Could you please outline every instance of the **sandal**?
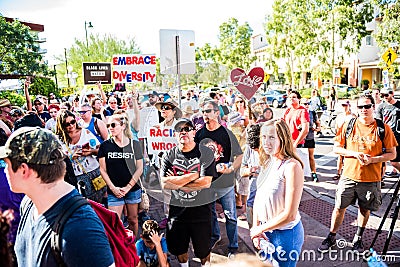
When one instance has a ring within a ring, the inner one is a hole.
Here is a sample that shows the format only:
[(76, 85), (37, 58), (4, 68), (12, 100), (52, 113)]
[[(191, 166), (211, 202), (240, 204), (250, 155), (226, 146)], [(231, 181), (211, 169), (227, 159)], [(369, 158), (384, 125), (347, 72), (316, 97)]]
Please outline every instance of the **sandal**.
[(247, 220), (247, 216), (246, 213), (243, 213), (237, 218), (242, 221), (246, 221)]
[(337, 174), (331, 179), (335, 180), (339, 180), (340, 179), (340, 175), (338, 174)]

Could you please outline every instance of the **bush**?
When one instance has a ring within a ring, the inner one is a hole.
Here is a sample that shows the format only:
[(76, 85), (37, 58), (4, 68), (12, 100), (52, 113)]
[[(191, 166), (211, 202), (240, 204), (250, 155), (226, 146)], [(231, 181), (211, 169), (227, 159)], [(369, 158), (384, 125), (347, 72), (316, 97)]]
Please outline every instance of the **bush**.
[(19, 94), (15, 91), (4, 91), (0, 92), (0, 99), (8, 99), (11, 103), (11, 105), (21, 107), (26, 103), (26, 100), (24, 94)]

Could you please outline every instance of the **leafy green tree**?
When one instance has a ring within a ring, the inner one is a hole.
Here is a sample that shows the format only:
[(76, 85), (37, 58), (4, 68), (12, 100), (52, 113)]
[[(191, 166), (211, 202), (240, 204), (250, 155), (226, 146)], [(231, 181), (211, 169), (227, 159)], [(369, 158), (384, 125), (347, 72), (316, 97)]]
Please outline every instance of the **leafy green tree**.
[[(97, 35), (89, 35), (88, 50), (86, 46), (86, 41), (75, 39), (75, 43), (68, 49), (66, 51), (68, 66), (72, 67), (72, 72), (75, 72), (78, 76), (76, 80), (76, 85), (80, 87), (83, 86), (82, 62), (112, 62), (112, 56), (118, 54), (136, 54), (141, 53), (141, 51), (133, 37), (126, 41), (117, 39), (115, 36), (109, 34), (103, 36)], [(67, 79), (65, 76), (67, 72), (65, 61), (65, 55), (60, 55), (55, 58), (61, 63), (57, 66), (57, 73), (60, 81), (66, 88), (67, 84)]]
[[(400, 51), (399, 47), (400, 43), (400, 0), (393, 3), (389, 3), (385, 2), (380, 2), (379, 5), (381, 11), (380, 15), (381, 21), (377, 24), (377, 28), (373, 35), (373, 36), (377, 42), (379, 49), (380, 47), (383, 54), (393, 44), (397, 44), (397, 53), (399, 53)], [(393, 65), (395, 69), (394, 76), (395, 79), (400, 79), (398, 68), (398, 63), (394, 63)], [(386, 66), (382, 60), (381, 67)]]
[(60, 93), (56, 88), (54, 81), (48, 78), (39, 77), (35, 77), (32, 81), (32, 83), (30, 87), (29, 88), (29, 93), (33, 95), (40, 95), (49, 96), (50, 93), (54, 93), (56, 96), (61, 97)]
[(0, 99), (7, 99), (10, 101), (11, 105), (15, 106), (22, 107), (26, 102), (25, 96), (21, 93), (13, 91), (1, 91), (0, 94)]
[(31, 33), (29, 28), (21, 23), (17, 19), (10, 23), (6, 21), (4, 17), (0, 17), (0, 75), (19, 75), (23, 76), (28, 75), (47, 75), (49, 72), (46, 64), (42, 63), (42, 57), (39, 53), (40, 48), (33, 33)]
[[(357, 3), (351, 0), (318, 0), (314, 1), (302, 0), (275, 0), (273, 7), (273, 11), (272, 15), (267, 17), (266, 27), (267, 40), (269, 44), (269, 52), (272, 56), (268, 67), (273, 67), (277, 73), (278, 60), (284, 60), (288, 68), (289, 81), (293, 84), (295, 76), (294, 71), (295, 66), (301, 71), (309, 71), (311, 62), (317, 59), (320, 63), (316, 71), (321, 78), (331, 78), (334, 66), (339, 62), (343, 61), (343, 57), (347, 54), (358, 51), (362, 38), (369, 34), (366, 28), (366, 24), (372, 20), (373, 7), (371, 3), (367, 1)], [(336, 49), (341, 46), (343, 49)]]
[(231, 18), (226, 22), (222, 23), (219, 27), (219, 46), (213, 51), (215, 56), (216, 62), (220, 64), (224, 65), (230, 70), (238, 67), (248, 71), (251, 65), (257, 58), (251, 55), (251, 38), (253, 31), (246, 21), (243, 25), (239, 25), (237, 18)]

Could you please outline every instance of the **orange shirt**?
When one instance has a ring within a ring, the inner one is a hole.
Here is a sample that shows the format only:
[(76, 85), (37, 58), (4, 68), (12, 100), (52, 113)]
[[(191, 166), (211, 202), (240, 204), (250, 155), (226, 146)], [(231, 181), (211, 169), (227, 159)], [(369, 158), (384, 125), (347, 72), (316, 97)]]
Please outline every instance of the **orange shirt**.
[[(383, 145), (379, 136), (376, 121), (368, 125), (361, 124), (358, 119), (357, 119), (352, 132), (347, 140), (345, 140), (346, 131), (348, 123), (345, 123), (339, 130), (335, 138), (335, 141), (340, 143), (340, 147), (344, 147), (346, 141), (346, 148), (351, 151), (362, 152), (371, 156), (377, 156), (383, 154), (382, 149)], [(361, 165), (359, 161), (355, 158), (344, 157), (344, 161), (343, 176), (347, 177), (358, 182), (374, 182), (381, 181), (381, 173), (382, 163), (380, 162), (367, 165)], [(383, 142), (385, 148), (392, 148), (398, 145), (394, 135), (390, 127), (385, 123), (385, 136)]]

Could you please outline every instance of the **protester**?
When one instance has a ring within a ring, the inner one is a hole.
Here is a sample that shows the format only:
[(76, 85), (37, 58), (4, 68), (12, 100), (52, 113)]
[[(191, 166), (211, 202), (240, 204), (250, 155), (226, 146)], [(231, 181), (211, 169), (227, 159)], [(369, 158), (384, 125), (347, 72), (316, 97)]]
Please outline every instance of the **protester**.
[[(378, 125), (373, 116), (374, 111), (374, 101), (371, 95), (361, 95), (357, 102), (358, 117), (350, 134), (347, 139), (346, 133), (348, 123), (345, 123), (339, 130), (336, 136), (333, 151), (338, 154), (344, 156), (344, 169), (336, 191), (335, 206), (332, 215), (330, 233), (317, 250), (321, 252), (326, 252), (336, 244), (336, 234), (343, 221), (346, 210), (346, 208), (357, 200), (358, 204), (357, 232), (353, 240), (353, 250), (360, 252), (364, 252), (362, 237), (364, 231), (371, 211), (377, 211), (382, 203), (381, 191), (381, 187), (380, 183), (382, 175), (381, 171), (383, 162), (396, 158), (396, 149), (397, 143), (394, 134), (387, 124), (384, 125), (385, 135), (382, 143), (379, 134)], [(383, 147), (386, 149), (383, 153)]]
[(165, 267), (169, 266), (167, 254), (168, 252), (166, 239), (163, 237), (163, 233), (160, 235), (160, 230), (157, 222), (153, 220), (148, 220), (143, 223), (142, 230), (141, 239), (136, 242), (137, 253), (140, 259), (139, 267), (151, 267), (155, 266), (158, 267)]
[(183, 108), (182, 112), (183, 114), (183, 116), (181, 117), (190, 119), (191, 117), (194, 113), (193, 109), (191, 105), (187, 105)]
[(290, 130), (294, 148), (299, 148), (303, 147), (307, 135), (309, 130), (309, 114), (306, 108), (300, 105), (300, 101), (301, 97), (300, 93), (297, 91), (292, 91), (288, 96), (287, 104), (288, 108), (286, 110), (284, 115), (284, 119), (288, 126)]
[[(216, 163), (218, 167), (217, 170), (219, 177), (213, 183), (212, 188), (215, 192), (215, 198), (220, 200), (226, 219), (226, 230), (229, 241), (228, 248), (228, 256), (233, 258), (238, 249), (237, 218), (235, 204), (235, 200), (234, 183), (235, 179), (234, 172), (240, 168), (242, 160), (242, 151), (236, 138), (232, 132), (224, 127), (219, 122), (219, 105), (214, 101), (207, 101), (202, 107), (205, 126), (196, 132), (195, 142), (206, 145), (213, 150)], [(211, 245), (212, 249), (221, 239), (221, 236), (215, 208), (215, 200), (212, 209), (212, 240)]]
[(337, 102), (338, 98), (337, 93), (335, 89), (336, 88), (332, 86), (328, 93), (328, 107), (330, 111), (334, 111), (335, 110), (335, 106)]
[(256, 248), (260, 250), (260, 243), (261, 239), (265, 239), (273, 245), (275, 249), (279, 247), (286, 253), (281, 253), (269, 251), (265, 251), (267, 258), (277, 266), (296, 266), (297, 257), (293, 257), (295, 251), (299, 256), (304, 240), (304, 230), (300, 219), (299, 206), (303, 189), (303, 183), (304, 175), (302, 162), (296, 154), (290, 138), (291, 134), (288, 125), (281, 119), (265, 122), (261, 128), (261, 136), (260, 159), (261, 171), (257, 179), (257, 192), (255, 198), (253, 212), (253, 226), (250, 230), (250, 234)]
[(303, 98), (301, 99), (301, 103), (307, 110), (308, 108), (309, 116), (309, 120), (310, 120), (308, 133), (305, 139), (304, 148), (307, 148), (308, 152), (309, 163), (311, 171), (311, 177), (315, 183), (319, 181), (316, 171), (316, 167), (314, 155), (315, 145), (315, 139), (314, 141), (315, 136), (314, 132), (318, 132), (321, 131), (320, 122), (317, 115), (315, 111), (310, 109), (310, 102), (307, 98)]
[(4, 213), (1, 209), (0, 212), (0, 266), (5, 267), (9, 267), (16, 266), (16, 263), (13, 263), (13, 256), (11, 251), (10, 250), (10, 245), (7, 237), (11, 227), (11, 222), (14, 218), (12, 210), (5, 210)]
[(316, 111), (322, 108), (322, 105), (320, 97), (317, 89), (313, 89), (311, 93), (311, 97), (309, 102), (310, 102), (309, 110), (314, 111)]
[(83, 103), (80, 107), (78, 111), (83, 121), (84, 122), (83, 127), (89, 130), (97, 139), (100, 143), (101, 143), (108, 139), (108, 133), (106, 125), (101, 119), (94, 118), (92, 115), (92, 109), (89, 103)]
[[(21, 204), (21, 223), (19, 228), (15, 246), (18, 266), (59, 266), (50, 245), (51, 228), (59, 214), (67, 208), (63, 205), (71, 198), (79, 194), (74, 188), (63, 180), (65, 171), (64, 154), (61, 146), (56, 136), (49, 131), (45, 129), (24, 127), (15, 131), (10, 137), (5, 146), (0, 148), (0, 158), (4, 159), (7, 164), (6, 174), (13, 192), (26, 194)], [(90, 205), (84, 205), (76, 210), (65, 224), (61, 237), (61, 257), (67, 266), (114, 266), (114, 261), (110, 246), (101, 221), (93, 210)]]
[(113, 114), (118, 108), (117, 99), (115, 97), (111, 96), (112, 97), (109, 97), (108, 101), (108, 105), (106, 109), (110, 114), (110, 115), (114, 115)]
[(25, 113), (21, 108), (17, 107), (12, 107), (14, 108), (10, 111), (11, 121), (13, 123), (24, 116), (25, 114)]
[(164, 120), (157, 125), (160, 127), (174, 127), (178, 119), (182, 117), (182, 112), (177, 105), (172, 99), (168, 99), (168, 100), (161, 102), (156, 102), (155, 106), (161, 113), (161, 115)]
[(160, 177), (163, 189), (171, 190), (171, 196), (166, 237), (169, 251), (178, 258), (181, 266), (188, 266), (188, 252), (190, 239), (192, 242), (195, 256), (200, 259), (202, 266), (210, 263), (211, 239), (211, 204), (212, 195), (209, 189), (213, 178), (217, 176), (214, 158), (213, 151), (206, 146), (195, 143), (194, 139), (196, 132), (193, 123), (187, 119), (180, 119), (175, 126), (175, 135), (179, 144), (164, 154), (162, 161)]
[(107, 117), (111, 116), (111, 112), (106, 109), (105, 108), (102, 103), (103, 102), (101, 98), (96, 97), (96, 98), (93, 99), (91, 103), (92, 111), (92, 116), (103, 121), (105, 124), (107, 121)]
[[(337, 133), (341, 127), (343, 127), (344, 124), (349, 122), (352, 118), (356, 118), (357, 117), (353, 112), (352, 114), (351, 108), (350, 101), (347, 100), (346, 102), (342, 103), (342, 106), (344, 110), (344, 113), (340, 114), (336, 119), (336, 126), (335, 126)], [(337, 174), (331, 179), (336, 180), (340, 179), (343, 167), (343, 163), (344, 157), (340, 154), (337, 160)]]
[(56, 120), (58, 113), (60, 109), (60, 107), (56, 104), (50, 104), (48, 108), (49, 109), (49, 113), (51, 117), (46, 123), (45, 126), (45, 128), (55, 133), (56, 125)]
[(13, 121), (10, 113), (12, 109), (11, 108), (11, 104), (9, 100), (7, 99), (1, 99), (0, 102), (0, 120), (2, 120), (11, 130), (13, 127)]
[[(400, 121), (400, 101), (394, 98), (394, 90), (381, 90), (381, 94), (384, 99), (384, 101), (379, 107), (376, 111), (376, 118), (381, 120), (385, 123), (389, 125), (393, 132), (395, 137), (398, 144), (400, 144), (399, 119)], [(398, 171), (400, 171), (400, 146), (396, 146), (396, 153), (397, 155), (395, 159), (391, 160), (391, 164), (393, 168), (392, 172), (386, 174), (387, 177), (393, 177), (398, 178)]]
[(101, 144), (99, 149), (98, 156), (101, 174), (108, 186), (108, 205), (109, 209), (115, 211), (121, 219), (123, 209), (125, 204), (127, 211), (127, 217), (129, 225), (129, 229), (133, 231), (135, 237), (138, 232), (138, 205), (141, 201), (141, 188), (138, 182), (143, 171), (143, 156), (139, 142), (132, 140), (132, 135), (129, 124), (128, 117), (124, 114), (115, 114), (110, 117), (107, 127), (109, 128), (112, 137)]
[(46, 123), (51, 117), (48, 111), (46, 111), (45, 100), (41, 97), (37, 97), (33, 102), (33, 104), (37, 113), (42, 120)]
[(257, 123), (264, 122), (271, 120), (273, 117), (273, 110), (270, 108), (268, 107), (264, 109), (262, 115), (257, 121)]
[(96, 157), (98, 151), (98, 147), (100, 144), (96, 137), (87, 129), (83, 129), (78, 125), (74, 114), (65, 110), (61, 110), (57, 118), (57, 124), (56, 133), (63, 145), (63, 151), (69, 158), (72, 163), (75, 175), (78, 182), (83, 181), (85, 185), (86, 193), (87, 197), (99, 203), (103, 202), (107, 188), (105, 187), (98, 190), (94, 187), (92, 180), (98, 178), (100, 175), (100, 167)]
[(131, 133), (132, 131), (133, 140), (135, 140), (139, 141), (138, 134), (140, 126), (139, 105), (139, 94), (136, 92), (131, 93), (133, 94), (129, 94), (126, 96), (127, 106), (126, 113), (128, 117)]
[(253, 224), (253, 207), (257, 186), (256, 184), (258, 175), (260, 170), (259, 158), (260, 136), (260, 124), (255, 124), (251, 125), (247, 128), (247, 143), (244, 150), (240, 172), (242, 179), (248, 179), (248, 195), (247, 202), (243, 202), (244, 204), (244, 213), (238, 217), (241, 220), (247, 220), (250, 229)]

